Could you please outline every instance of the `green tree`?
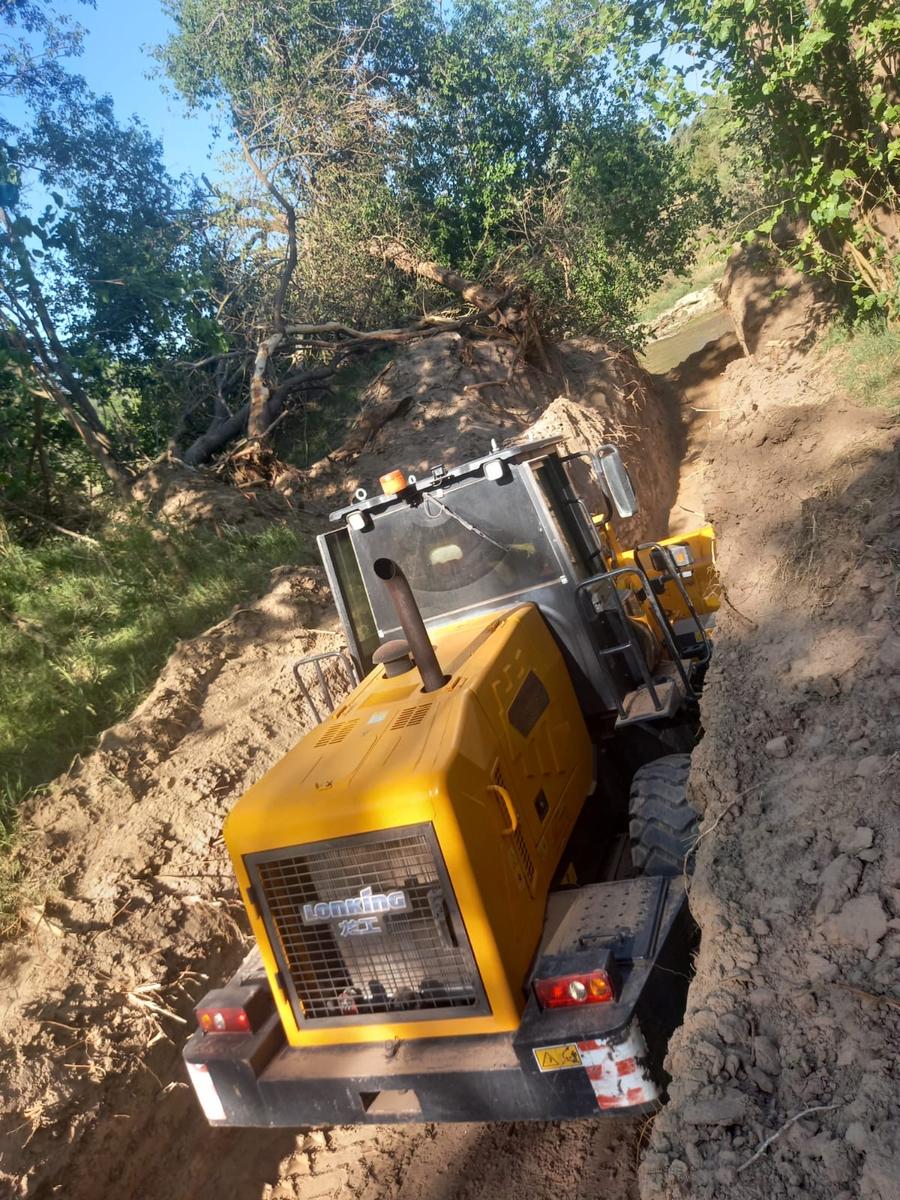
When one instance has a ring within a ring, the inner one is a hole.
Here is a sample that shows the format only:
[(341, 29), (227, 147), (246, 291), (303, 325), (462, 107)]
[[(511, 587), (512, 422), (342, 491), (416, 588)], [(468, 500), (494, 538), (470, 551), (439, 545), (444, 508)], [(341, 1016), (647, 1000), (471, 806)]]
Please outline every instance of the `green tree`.
[(285, 301), (268, 322), (275, 327), (287, 308), (313, 322), (332, 313), (349, 322), (394, 320), (432, 298), (418, 273), (412, 283), (377, 269), (363, 257), (374, 235), (397, 238), (421, 259), (436, 259), (470, 276), (505, 287), (526, 283), (535, 291), (547, 331), (622, 332), (633, 318), (635, 301), (665, 273), (687, 261), (704, 202), (661, 127), (629, 91), (606, 47), (596, 45), (596, 6), (579, 0), (466, 0), (446, 12), (428, 0), (407, 0), (385, 10), (367, 0), (290, 0), (275, 7), (264, 0), (167, 0), (178, 31), (160, 54), (174, 82), (191, 102), (216, 106), (234, 131), (250, 169), (247, 180), (233, 183), (233, 210), (257, 221), (246, 233), (258, 265), (290, 275), (272, 275), (258, 295)]
[(402, 176), (439, 253), (475, 276), (525, 279), (539, 298), (544, 326), (553, 333), (585, 332), (626, 335), (638, 302), (668, 270), (682, 269), (693, 252), (695, 230), (709, 210), (710, 190), (698, 188), (660, 123), (649, 118), (636, 74), (624, 79), (608, 49), (596, 43), (596, 7), (581, 0), (461, 0), (446, 23), (439, 24), (428, 48), (427, 72), (412, 92), (416, 131)]
[[(141, 448), (142, 415), (137, 384), (146, 381), (146, 366), (163, 353), (173, 354), (189, 337), (192, 309), (203, 300), (195, 284), (199, 268), (196, 237), (197, 197), (165, 173), (159, 145), (136, 123), (123, 127), (116, 122), (109, 99), (93, 95), (80, 77), (66, 70), (61, 58), (79, 51), (80, 33), (75, 27), (54, 20), (46, 5), (19, 3), (5, 6), (0, 14), (11, 30), (0, 52), (0, 85), (24, 115), (16, 124), (6, 117), (0, 126), (0, 345), (6, 369), (0, 397), (11, 488), (23, 479), (13, 470), (24, 411), (35, 425), (23, 480), (29, 482), (36, 462), (41, 466), (41, 505), (51, 503), (54, 447), (68, 460), (72, 449), (60, 435), (57, 412), (69, 422), (94, 463), (123, 495), (127, 495), (134, 453)], [(122, 404), (131, 408), (123, 421)]]
[(691, 101), (683, 85), (685, 70), (663, 69), (661, 55), (647, 55), (646, 48), (666, 45), (691, 55), (691, 73), (699, 72), (708, 84), (725, 91), (745, 142), (756, 148), (771, 206), (760, 232), (771, 233), (784, 216), (792, 221), (798, 233), (791, 251), (796, 261), (852, 288), (862, 307), (881, 306), (896, 320), (900, 315), (900, 92), (897, 81), (900, 64), (900, 14), (894, 0), (810, 0), (805, 5), (783, 0), (666, 0), (650, 8), (627, 1), (606, 10), (603, 36), (616, 35), (623, 52), (633, 64), (643, 56), (646, 75), (654, 77), (658, 99), (672, 117)]

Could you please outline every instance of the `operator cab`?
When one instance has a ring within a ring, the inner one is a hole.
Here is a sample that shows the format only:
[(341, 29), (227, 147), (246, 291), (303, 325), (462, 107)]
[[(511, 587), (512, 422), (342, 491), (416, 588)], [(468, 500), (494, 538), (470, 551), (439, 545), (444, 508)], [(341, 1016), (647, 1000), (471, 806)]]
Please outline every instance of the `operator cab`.
[[(382, 557), (397, 562), (408, 579), (426, 625), (430, 630), (467, 618), (532, 602), (539, 608), (562, 650), (585, 713), (611, 712), (627, 720), (623, 699), (648, 684), (653, 692), (657, 640), (637, 618), (643, 611), (619, 573), (645, 578), (637, 567), (618, 567), (616, 542), (609, 518), (634, 516), (638, 504), (617, 448), (607, 445), (590, 454), (560, 455), (561, 438), (503, 448), (455, 468), (436, 467), (420, 480), (397, 471), (381, 479), (385, 492), (371, 498), (360, 488), (353, 504), (330, 514), (340, 528), (319, 537), (319, 545), (351, 654), (360, 677), (370, 671), (377, 646), (402, 635), (393, 606), (373, 567)], [(593, 518), (575, 488), (570, 470), (589, 471), (602, 512)], [(651, 705), (653, 715), (667, 715), (670, 702)], [(683, 689), (671, 688), (671, 705), (683, 698)], [(671, 682), (659, 676), (657, 691)]]

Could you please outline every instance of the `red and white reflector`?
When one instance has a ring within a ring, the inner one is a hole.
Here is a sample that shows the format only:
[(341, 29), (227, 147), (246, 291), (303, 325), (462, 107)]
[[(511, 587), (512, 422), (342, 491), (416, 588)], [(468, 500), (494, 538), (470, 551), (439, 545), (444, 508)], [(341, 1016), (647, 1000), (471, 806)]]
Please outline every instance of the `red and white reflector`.
[(534, 987), (536, 998), (543, 1009), (549, 1009), (605, 1003), (614, 1001), (615, 997), (611, 981), (606, 971), (596, 970), (589, 973), (581, 973), (558, 976), (552, 978), (535, 980)]
[(659, 1099), (659, 1089), (650, 1074), (647, 1065), (647, 1047), (638, 1023), (635, 1019), (627, 1028), (613, 1037), (592, 1039), (577, 1043), (578, 1051), (596, 1099), (600, 1110), (623, 1109), (646, 1105)]

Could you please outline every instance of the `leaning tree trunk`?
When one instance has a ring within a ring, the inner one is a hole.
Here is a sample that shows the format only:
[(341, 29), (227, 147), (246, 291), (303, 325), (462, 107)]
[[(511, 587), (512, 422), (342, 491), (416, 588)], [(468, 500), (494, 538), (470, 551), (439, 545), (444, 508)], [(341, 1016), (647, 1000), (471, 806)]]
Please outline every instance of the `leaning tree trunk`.
[(511, 295), (504, 296), (476, 282), (467, 279), (451, 269), (433, 261), (420, 259), (402, 243), (395, 239), (373, 238), (367, 247), (370, 254), (408, 275), (435, 283), (453, 292), (493, 321), (495, 325), (518, 344), (517, 359), (530, 359), (545, 373), (552, 374), (552, 369), (543, 338), (526, 292), (514, 299)]
[(39, 371), (45, 382), (50, 396), (76, 431), (87, 449), (123, 498), (131, 499), (132, 473), (116, 456), (110, 435), (72, 367), (67, 353), (59, 338), (38, 280), (33, 270), (30, 255), (17, 234), (6, 210), (0, 207), (0, 222), (6, 234), (6, 240), (20, 269), (34, 316), (22, 316), (31, 339), (19, 333), (26, 350), (30, 339), (32, 346), (31, 360), (40, 362)]
[(247, 437), (261, 441), (265, 439), (276, 414), (271, 413), (270, 404), (272, 393), (267, 381), (268, 370), (271, 357), (283, 341), (285, 334), (281, 329), (259, 344), (256, 355), (250, 385), (250, 397), (247, 422)]
[(397, 240), (374, 238), (369, 245), (369, 253), (409, 275), (421, 278), (437, 284), (453, 292), (483, 312), (495, 311), (501, 304), (503, 297), (478, 283), (468, 280), (451, 269), (433, 261), (419, 259), (405, 246)]
[(272, 304), (271, 334), (259, 344), (251, 377), (247, 435), (262, 445), (267, 438), (269, 429), (275, 416), (270, 407), (271, 391), (268, 382), (270, 359), (285, 338), (284, 307), (298, 261), (296, 208), (276, 186), (270, 175), (263, 171), (253, 154), (248, 142), (240, 132), (236, 116), (235, 121), (245, 158), (252, 171), (280, 209), (284, 217), (287, 240), (286, 250)]
[[(198, 437), (180, 457), (188, 466), (197, 466), (205, 462), (246, 431), (249, 437), (257, 436), (251, 433), (252, 399), (226, 419), (214, 422), (209, 429)], [(286, 400), (293, 392), (322, 385), (337, 369), (343, 358), (337, 354), (332, 362), (290, 374), (274, 389), (266, 389), (266, 395), (256, 419), (266, 421), (262, 427), (265, 435), (282, 413)]]

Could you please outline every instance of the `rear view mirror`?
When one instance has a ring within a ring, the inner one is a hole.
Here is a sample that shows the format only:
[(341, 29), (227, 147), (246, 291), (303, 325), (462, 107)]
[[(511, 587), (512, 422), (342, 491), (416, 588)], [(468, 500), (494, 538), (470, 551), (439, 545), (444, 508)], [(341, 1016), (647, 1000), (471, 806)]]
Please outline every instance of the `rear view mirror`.
[(618, 448), (612, 445), (603, 445), (592, 456), (597, 475), (608, 494), (619, 517), (624, 518), (634, 517), (639, 509), (632, 483)]

